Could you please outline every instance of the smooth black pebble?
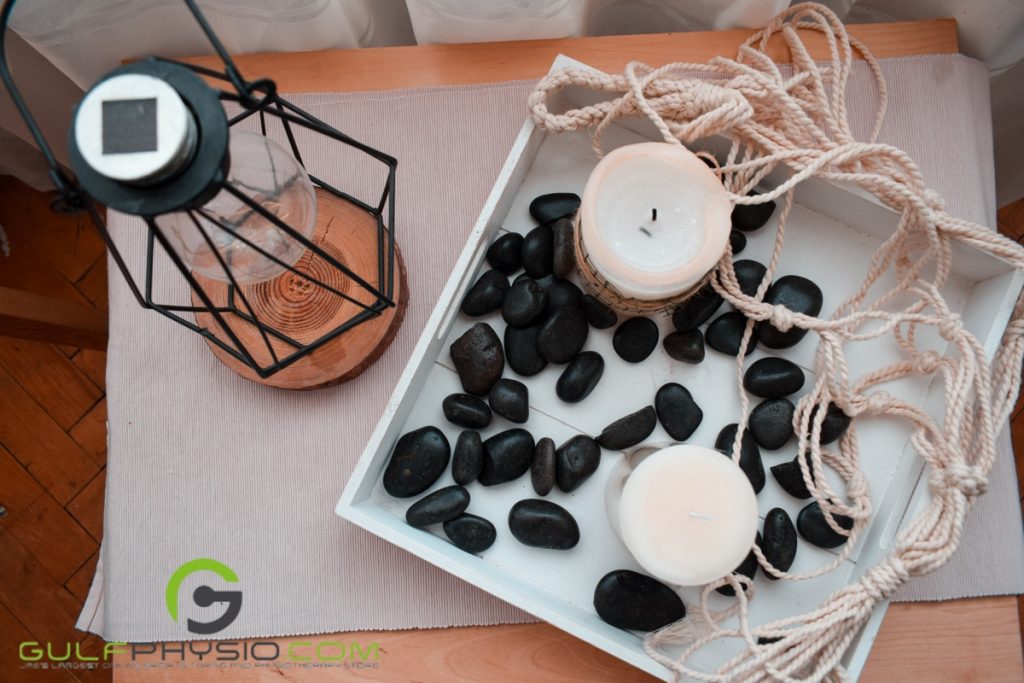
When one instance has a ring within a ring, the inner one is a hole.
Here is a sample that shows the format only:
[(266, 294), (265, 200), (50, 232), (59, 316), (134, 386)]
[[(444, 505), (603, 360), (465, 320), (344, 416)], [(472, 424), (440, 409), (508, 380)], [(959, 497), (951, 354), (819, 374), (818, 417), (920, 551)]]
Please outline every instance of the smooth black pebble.
[[(759, 493), (764, 487), (766, 480), (765, 472), (759, 449), (748, 428), (744, 433), (741, 442), (739, 465), (748, 478), (755, 492)], [(738, 426), (734, 423), (728, 425), (721, 430), (716, 440), (715, 447), (727, 455), (727, 457), (731, 457)]]
[[(851, 418), (842, 411), (834, 402), (829, 402), (826, 413), (821, 426), (819, 442), (822, 444), (829, 444), (839, 439), (842, 435), (849, 427), (851, 423)], [(815, 406), (812, 410), (809, 423), (812, 425), (816, 417), (818, 406)]]
[(577, 285), (568, 280), (552, 277), (539, 280), (546, 290), (548, 300), (545, 315), (549, 314), (565, 306), (580, 306), (583, 293)]
[(492, 415), (491, 410), (483, 400), (475, 396), (464, 393), (457, 393), (446, 396), (442, 403), (442, 409), (446, 418), (455, 425), (470, 429), (481, 429), (487, 427), (492, 422)]
[[(789, 570), (795, 559), (797, 551), (797, 532), (788, 514), (784, 509), (776, 507), (770, 510), (766, 515), (763, 529), (763, 543), (761, 547), (766, 558), (772, 566), (784, 572)], [(765, 572), (766, 577), (770, 580), (778, 580), (769, 573)]]
[(542, 357), (549, 362), (558, 364), (567, 363), (578, 354), (585, 344), (589, 331), (589, 326), (580, 308), (576, 306), (565, 306), (553, 312), (542, 325), (538, 337), (538, 348)]
[(734, 271), (741, 290), (747, 296), (753, 297), (761, 283), (767, 271), (766, 267), (759, 262), (749, 259), (734, 262)]
[(736, 230), (732, 230), (729, 237), (730, 244), (733, 255), (741, 253), (747, 247), (747, 239), (743, 232)]
[(508, 325), (504, 333), (504, 352), (510, 368), (518, 374), (527, 377), (538, 374), (549, 364), (540, 353), (538, 341), (541, 326), (537, 325), (526, 328), (520, 329)]
[(574, 226), (571, 220), (567, 218), (560, 218), (552, 224), (553, 236), (552, 271), (556, 278), (565, 278), (575, 269), (575, 262)]
[(668, 383), (659, 388), (655, 397), (655, 411), (662, 426), (672, 439), (679, 441), (684, 441), (692, 435), (701, 423), (703, 418), (703, 412), (687, 389), (678, 383)]
[(506, 296), (510, 288), (506, 275), (499, 271), (494, 269), (485, 272), (480, 277), (470, 288), (464, 298), (460, 310), (465, 314), (471, 316), (482, 316), (502, 308)]
[(583, 400), (593, 391), (603, 374), (605, 364), (602, 355), (592, 351), (583, 351), (570, 361), (561, 374), (556, 383), (556, 395), (563, 401), (570, 403), (575, 403)]
[(430, 488), (444, 472), (447, 467), (451, 451), (449, 442), (443, 433), (435, 426), (428, 426), (403, 434), (397, 441), (383, 475), (383, 486), (390, 495), (401, 498), (411, 497), (419, 494)]
[(488, 399), (491, 410), (495, 413), (515, 423), (525, 423), (529, 416), (529, 395), (527, 386), (523, 383), (513, 379), (503, 378), (497, 381), (490, 390)]
[[(774, 212), (777, 203), (773, 200), (761, 204), (735, 205), (731, 215), (733, 228), (746, 232), (755, 230), (766, 224)], [(751, 190), (747, 196), (755, 196), (760, 193)]]
[[(748, 319), (740, 311), (731, 311), (721, 315), (709, 324), (705, 334), (705, 341), (707, 345), (718, 352), (733, 356), (738, 355)], [(756, 327), (752, 332), (747, 345), (746, 354), (752, 353), (758, 342), (758, 335)]]
[[(740, 564), (733, 570), (733, 574), (738, 574), (753, 580), (757, 572), (759, 565), (757, 558), (752, 549)], [(715, 589), (720, 594), (731, 597), (735, 595), (735, 589), (730, 585), (724, 585)], [(757, 533), (755, 540), (755, 544), (760, 546), (762, 542), (761, 533)]]
[(424, 527), (453, 519), (463, 513), (469, 505), (470, 496), (467, 490), (459, 485), (443, 487), (429, 494), (412, 505), (406, 512), (406, 522), (415, 527)]
[(559, 550), (567, 550), (577, 546), (581, 534), (577, 522), (568, 510), (550, 501), (538, 499), (526, 499), (515, 503), (509, 512), (508, 521), (510, 531), (517, 540), (528, 546)]
[(495, 240), (489, 247), (486, 253), (486, 259), (491, 267), (508, 275), (512, 274), (521, 268), (522, 263), (521, 256), (523, 236), (517, 233), (506, 233)]
[(529, 214), (539, 223), (548, 223), (560, 218), (572, 216), (580, 206), (581, 199), (576, 193), (551, 193), (536, 197), (529, 205)]
[(534, 458), (531, 464), (531, 483), (536, 493), (541, 496), (546, 496), (554, 487), (556, 480), (556, 448), (552, 438), (544, 437), (537, 441), (534, 454)]
[(556, 452), (556, 482), (560, 490), (568, 493), (574, 491), (598, 469), (600, 463), (601, 453), (600, 447), (596, 441), (589, 436), (581, 435), (576, 435), (560, 446)]
[(613, 337), (613, 348), (622, 359), (632, 363), (638, 363), (649, 357), (656, 347), (659, 339), (659, 331), (656, 324), (648, 318), (642, 317), (634, 317), (623, 322), (615, 331)]
[(491, 547), (496, 539), (496, 530), (493, 524), (484, 518), (468, 513), (464, 513), (453, 519), (444, 522), (443, 527), (445, 534), (454, 545), (464, 551), (473, 554), (481, 553)]
[(653, 578), (628, 569), (610, 571), (597, 584), (594, 595), (594, 607), (600, 618), (610, 625), (627, 630), (646, 632), (653, 631), (684, 618), (686, 614), (684, 603), (672, 589)]
[[(806, 486), (797, 456), (791, 461), (772, 466), (770, 469), (773, 476), (784, 491), (790, 495), (798, 499), (808, 499), (812, 495)], [(809, 469), (810, 472), (813, 480), (813, 471)]]
[(580, 305), (589, 324), (596, 329), (608, 329), (614, 326), (617, 322), (617, 316), (614, 311), (592, 295), (587, 294), (581, 297)]
[(501, 377), (504, 367), (505, 359), (501, 341), (491, 326), (486, 323), (476, 323), (451, 345), (450, 354), (464, 391), (479, 396), (487, 394), (495, 382)]
[(597, 440), (601, 447), (610, 450), (623, 450), (638, 444), (651, 435), (657, 424), (657, 416), (654, 407), (648, 405), (642, 409), (618, 419), (605, 427)]
[(705, 356), (705, 349), (704, 336), (698, 328), (687, 332), (673, 332), (664, 337), (663, 344), (666, 353), (673, 359), (692, 364), (697, 364), (703, 361)]
[(483, 468), (484, 450), (481, 435), (476, 430), (465, 430), (458, 435), (452, 458), (452, 477), (456, 483), (463, 486), (470, 483), (478, 478)]
[(521, 250), (522, 265), (527, 275), (536, 279), (551, 275), (553, 271), (553, 231), (549, 225), (540, 225), (529, 232), (524, 238)]
[[(797, 522), (797, 529), (801, 537), (816, 546), (827, 549), (839, 547), (847, 542), (848, 536), (840, 535), (830, 527), (826, 521), (822, 510), (818, 502), (814, 501), (803, 508), (798, 515)], [(848, 530), (853, 528), (853, 520), (845, 515), (833, 514), (833, 520), (842, 528)]]
[[(794, 274), (778, 278), (767, 290), (764, 301), (773, 305), (781, 305), (797, 313), (816, 316), (820, 313), (823, 305), (823, 295), (821, 289), (809, 279)], [(761, 343), (770, 348), (779, 349), (793, 347), (806, 335), (807, 330), (795, 326), (785, 332), (779, 330), (766, 321), (758, 322), (758, 333)]]
[(527, 327), (541, 316), (547, 307), (548, 297), (547, 293), (541, 284), (531, 278), (524, 278), (515, 282), (507, 292), (501, 305), (501, 314), (506, 323), (514, 327), (521, 328)]
[(748, 421), (748, 428), (752, 436), (761, 448), (769, 450), (777, 450), (787, 443), (794, 434), (792, 423), (796, 407), (789, 400), (782, 398), (764, 400), (751, 411)]
[(777, 357), (765, 357), (754, 362), (746, 371), (743, 378), (743, 386), (749, 393), (762, 398), (782, 398), (798, 392), (803, 386), (805, 382), (805, 376), (803, 370), (794, 363), (786, 359)]
[(709, 282), (685, 301), (678, 305), (672, 313), (672, 323), (678, 332), (686, 332), (697, 328), (705, 323), (717, 312), (724, 300), (713, 288)]
[(530, 467), (534, 455), (535, 443), (531, 433), (518, 427), (498, 433), (484, 441), (484, 464), (478, 481), (485, 486), (491, 486), (514, 480), (523, 475)]

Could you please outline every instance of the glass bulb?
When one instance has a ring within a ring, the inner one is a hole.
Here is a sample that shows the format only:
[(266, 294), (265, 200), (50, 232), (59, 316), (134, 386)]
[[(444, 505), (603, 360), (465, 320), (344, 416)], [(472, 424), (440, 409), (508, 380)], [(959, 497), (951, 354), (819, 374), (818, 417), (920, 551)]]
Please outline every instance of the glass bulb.
[[(305, 251), (304, 245), (226, 190), (222, 190), (199, 210), (192, 211), (195, 221), (184, 211), (158, 217), (157, 221), (173, 247), (193, 272), (221, 281), (230, 281), (217, 256), (221, 257), (239, 284), (257, 283), (276, 277), (297, 261)], [(228, 183), (305, 237), (311, 238), (316, 222), (316, 200), (313, 186), (303, 168), (287, 150), (260, 134), (233, 130), (229, 143), (230, 167)]]

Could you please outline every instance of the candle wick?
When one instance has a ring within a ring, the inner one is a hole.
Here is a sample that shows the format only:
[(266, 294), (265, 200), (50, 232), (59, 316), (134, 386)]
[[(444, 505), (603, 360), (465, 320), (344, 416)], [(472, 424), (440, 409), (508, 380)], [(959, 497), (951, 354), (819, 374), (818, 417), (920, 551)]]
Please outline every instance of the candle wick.
[(648, 231), (645, 227), (641, 226), (638, 229), (649, 237), (653, 237), (652, 233)]
[(656, 208), (652, 208), (652, 221), (656, 221), (657, 219), (657, 210)]
[(713, 521), (714, 517), (708, 514), (696, 511), (690, 511), (688, 514), (690, 517), (707, 521)]

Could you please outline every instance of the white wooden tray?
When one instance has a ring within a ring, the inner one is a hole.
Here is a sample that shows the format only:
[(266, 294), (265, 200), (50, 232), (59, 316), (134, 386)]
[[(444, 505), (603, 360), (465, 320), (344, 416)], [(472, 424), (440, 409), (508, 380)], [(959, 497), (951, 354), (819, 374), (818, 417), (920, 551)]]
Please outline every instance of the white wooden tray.
[[(550, 192), (581, 192), (596, 161), (587, 133), (547, 134), (527, 120), (394, 393), (336, 507), (337, 514), (424, 559), (638, 667), (667, 680), (669, 672), (643, 653), (641, 636), (609, 626), (596, 615), (592, 605), (594, 587), (606, 572), (621, 568), (640, 569), (609, 526), (604, 501), (606, 479), (620, 455), (606, 451), (597, 473), (571, 495), (555, 490), (547, 498), (566, 507), (580, 523), (581, 543), (568, 552), (522, 546), (507, 530), (507, 512), (516, 501), (535, 496), (528, 476), (490, 489), (472, 482), (469, 512), (488, 518), (499, 531), (495, 545), (480, 556), (466, 554), (440, 534), (407, 526), (404, 512), (416, 499), (394, 499), (383, 490), (380, 478), (394, 444), (403, 433), (429, 424), (441, 428), (454, 446), (460, 428), (447, 422), (441, 411), (442, 398), (461, 389), (447, 350), (451, 343), (476, 321), (458, 313), (464, 292), (486, 268), (485, 249), (502, 230), (526, 233), (536, 225), (526, 209), (533, 197)], [(593, 393), (580, 404), (567, 405), (556, 398), (554, 384), (564, 366), (550, 366), (534, 378), (521, 378), (530, 388), (530, 418), (525, 427), (537, 438), (549, 436), (558, 444), (578, 433), (596, 435), (612, 420), (652, 403), (657, 389), (668, 381), (686, 385), (704, 412), (704, 420), (689, 442), (713, 447), (719, 429), (739, 419), (735, 359), (708, 349), (705, 362), (694, 366), (671, 360), (660, 347), (642, 364), (625, 364), (611, 349), (612, 330), (591, 330), (585, 349), (599, 352), (606, 361), (605, 373)], [(806, 582), (770, 581), (759, 575), (750, 614), (753, 624), (808, 611), (884, 556), (906, 515), (926, 493), (926, 485), (918, 487), (922, 466), (908, 442), (909, 428), (890, 418), (857, 420), (861, 456), (877, 514), (848, 561), (834, 572)], [(799, 274), (819, 283), (824, 293), (823, 317), (859, 287), (872, 253), (897, 224), (895, 214), (861, 191), (812, 180), (801, 185), (786, 230), (786, 243), (776, 275)], [(955, 271), (943, 294), (992, 356), (1024, 280), (1010, 268), (978, 252), (960, 248), (955, 257)], [(887, 338), (848, 347), (851, 376), (856, 377), (900, 357), (896, 343)], [(894, 382), (887, 390), (938, 413), (942, 406), (941, 387), (920, 378)], [(657, 138), (654, 128), (641, 120), (610, 126), (603, 139), (605, 149)], [(843, 659), (853, 677), (859, 675), (885, 609), (879, 609)], [(774, 507), (783, 507), (793, 519), (806, 503), (786, 495), (768, 472), (766, 487), (758, 496), (761, 516)], [(748, 236), (748, 247), (739, 257), (767, 261), (774, 238), (775, 219)], [(817, 337), (810, 333), (796, 348), (775, 352), (801, 365), (809, 377), (804, 390), (813, 386), (812, 366)], [(808, 571), (831, 561), (834, 555), (801, 540), (792, 572)], [(741, 644), (721, 643), (706, 648), (692, 664), (713, 669), (738, 651)], [(795, 441), (779, 451), (762, 451), (765, 469), (796, 457)], [(577, 106), (590, 100), (589, 92), (565, 91), (566, 102)], [(497, 415), (483, 437), (514, 426)], [(502, 336), (504, 323), (498, 313), (483, 318)], [(947, 346), (940, 336), (920, 337), (940, 352)], [(659, 425), (648, 442), (672, 441)], [(681, 592), (688, 607), (696, 604), (696, 589)], [(672, 330), (669, 318), (657, 319), (663, 336)], [(552, 68), (581, 64), (560, 56)], [(449, 471), (433, 488), (453, 484)], [(749, 362), (766, 355), (766, 349), (756, 349)], [(724, 608), (731, 598), (714, 596)], [(505, 376), (519, 377), (507, 367)]]

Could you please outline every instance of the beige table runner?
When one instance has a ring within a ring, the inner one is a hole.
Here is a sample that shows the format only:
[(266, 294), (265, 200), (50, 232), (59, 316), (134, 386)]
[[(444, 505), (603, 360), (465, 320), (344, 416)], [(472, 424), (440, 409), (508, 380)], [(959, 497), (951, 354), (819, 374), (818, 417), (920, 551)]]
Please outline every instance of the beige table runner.
[[(239, 617), (216, 637), (235, 638), (371, 629), (394, 629), (529, 621), (531, 617), (334, 516), (334, 505), (402, 370), (526, 115), (525, 98), (533, 83), (516, 83), (355, 94), (311, 94), (294, 97), (296, 103), (351, 135), (398, 157), (397, 235), (408, 268), (411, 297), (406, 320), (393, 346), (376, 365), (353, 383), (312, 393), (291, 393), (263, 388), (240, 379), (217, 362), (199, 337), (136, 305), (120, 276), (111, 275), (108, 368), (109, 447), (104, 539), (100, 566), (78, 626), (117, 641), (179, 640), (194, 637), (169, 616), (163, 596), (168, 577), (182, 563), (201, 556), (217, 559), (236, 571), (245, 601)], [(891, 91), (890, 113), (881, 138), (908, 151), (958, 215), (994, 226), (995, 218), (987, 69), (983, 65), (956, 55), (881, 60)], [(939, 599), (1024, 591), (1024, 550), (1012, 456), (1007, 440), (988, 491), (969, 518), (963, 547), (947, 567), (902, 589), (900, 600)], [(855, 131), (865, 132), (874, 105), (870, 79), (860, 63), (851, 82), (851, 115)], [(119, 236), (138, 236), (139, 222), (111, 214), (111, 229)], [(332, 170), (342, 184), (346, 169), (336, 163)]]

